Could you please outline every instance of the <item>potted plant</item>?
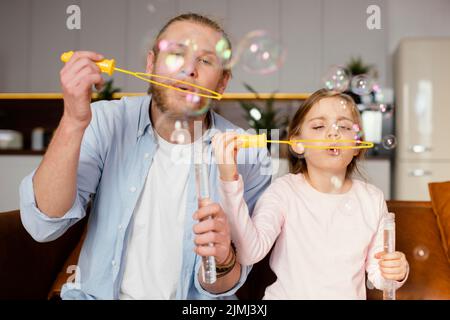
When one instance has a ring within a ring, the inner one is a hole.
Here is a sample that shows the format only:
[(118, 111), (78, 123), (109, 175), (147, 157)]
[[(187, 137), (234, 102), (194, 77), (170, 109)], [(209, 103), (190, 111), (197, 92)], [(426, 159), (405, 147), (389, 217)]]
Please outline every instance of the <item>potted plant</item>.
[(92, 100), (94, 101), (107, 100), (112, 100), (113, 98), (114, 93), (120, 92), (121, 90), (122, 89), (113, 86), (113, 83), (114, 79), (109, 79), (111, 80), (106, 81), (102, 89), (98, 92), (97, 96)]
[[(252, 101), (239, 100), (240, 105), (246, 113), (245, 117), (250, 127), (258, 133), (262, 130), (267, 130), (267, 139), (271, 141), (272, 135), (272, 130), (276, 129), (280, 130), (279, 139), (285, 138), (287, 133), (287, 126), (289, 122), (289, 117), (286, 115), (280, 115), (279, 110), (274, 109), (274, 104), (275, 100), (274, 96), (276, 92), (273, 92), (269, 98), (265, 100), (265, 105), (263, 106), (256, 102)], [(257, 100), (261, 99), (260, 95), (253, 87), (248, 84), (244, 83), (245, 88), (254, 94)], [(267, 146), (270, 152), (270, 143), (268, 143)]]
[[(363, 61), (361, 57), (351, 57), (349, 62), (347, 63), (346, 68), (349, 73), (351, 78), (355, 77), (355, 76), (364, 74), (375, 81), (378, 77), (378, 71), (374, 65), (366, 64)], [(358, 95), (352, 92), (351, 88), (349, 88), (344, 92), (349, 95), (354, 99), (357, 104), (361, 103), (361, 97)]]

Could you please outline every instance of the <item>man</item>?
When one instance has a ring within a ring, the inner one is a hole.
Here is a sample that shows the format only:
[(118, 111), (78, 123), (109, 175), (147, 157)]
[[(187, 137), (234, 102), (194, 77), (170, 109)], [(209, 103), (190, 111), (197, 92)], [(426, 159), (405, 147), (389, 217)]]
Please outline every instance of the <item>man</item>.
[[(218, 203), (219, 197), (216, 188), (218, 176), (216, 166), (210, 165), (209, 178), (211, 186), (210, 202), (198, 209), (194, 170), (194, 165), (171, 161), (175, 147), (190, 148), (194, 143), (176, 147), (171, 139), (177, 118), (173, 115), (185, 115), (188, 93), (151, 85), (151, 95), (142, 97), (126, 97), (118, 101), (103, 101), (90, 104), (92, 84), (98, 88), (104, 83), (96, 62), (104, 58), (95, 52), (76, 52), (60, 72), (64, 102), (64, 114), (40, 166), (23, 180), (20, 189), (22, 222), (34, 239), (42, 242), (54, 240), (85, 216), (88, 202), (92, 201), (87, 233), (79, 258), (75, 285), (65, 285), (62, 290), (62, 299), (204, 299), (233, 295), (245, 280), (250, 268), (236, 262), (226, 215)], [(215, 50), (215, 43), (224, 38), (229, 42), (225, 33), (215, 22), (197, 14), (185, 14), (172, 19), (164, 26), (147, 58), (147, 72), (170, 77), (222, 93), (226, 87), (231, 74), (220, 62)], [(238, 166), (245, 183), (245, 197), (251, 210), (259, 196), (270, 182), (270, 174), (261, 173), (261, 163), (269, 163), (266, 152), (259, 151), (256, 159), (247, 153), (247, 162)], [(208, 112), (188, 119), (188, 132), (194, 137), (193, 119), (201, 120), (205, 128), (223, 131), (237, 128), (214, 112)], [(218, 275), (216, 283), (206, 283), (201, 275), (202, 256), (215, 256)], [(197, 209), (208, 213), (212, 218), (199, 222), (193, 219)], [(168, 56), (178, 58), (178, 71), (168, 68)], [(167, 45), (160, 46), (161, 39), (176, 46), (177, 52), (167, 51)], [(211, 155), (210, 138), (206, 130), (201, 138), (209, 147), (207, 152)]]

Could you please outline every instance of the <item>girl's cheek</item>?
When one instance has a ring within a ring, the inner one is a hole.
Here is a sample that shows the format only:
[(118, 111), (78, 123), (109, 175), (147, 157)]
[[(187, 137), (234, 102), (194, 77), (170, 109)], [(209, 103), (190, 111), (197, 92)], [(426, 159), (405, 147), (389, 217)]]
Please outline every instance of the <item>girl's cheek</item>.
[(354, 131), (350, 130), (346, 130), (343, 135), (347, 138), (350, 139), (354, 140), (356, 135)]

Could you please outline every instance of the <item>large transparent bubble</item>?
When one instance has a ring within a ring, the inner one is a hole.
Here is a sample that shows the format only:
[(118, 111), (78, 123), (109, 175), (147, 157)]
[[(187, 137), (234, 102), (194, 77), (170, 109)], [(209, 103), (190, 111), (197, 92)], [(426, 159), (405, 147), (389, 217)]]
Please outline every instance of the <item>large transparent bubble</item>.
[(231, 61), (235, 62), (239, 59), (244, 70), (250, 73), (261, 74), (269, 74), (278, 70), (284, 63), (286, 56), (286, 51), (284, 47), (268, 33), (262, 30), (256, 30), (247, 34), (239, 43), (236, 52), (236, 58)]
[(370, 76), (369, 76), (365, 74), (360, 74), (362, 75), (357, 75), (352, 78), (351, 83), (351, 91), (356, 94), (362, 96), (370, 94), (373, 90), (373, 87), (374, 83)]

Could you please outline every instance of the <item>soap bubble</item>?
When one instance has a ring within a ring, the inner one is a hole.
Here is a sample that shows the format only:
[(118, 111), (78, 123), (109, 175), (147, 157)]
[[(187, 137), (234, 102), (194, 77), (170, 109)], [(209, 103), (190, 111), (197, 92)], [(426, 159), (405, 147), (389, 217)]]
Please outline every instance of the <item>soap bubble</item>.
[(429, 252), (428, 248), (422, 245), (415, 247), (413, 253), (415, 259), (421, 261), (425, 261), (429, 256)]
[(388, 105), (393, 104), (394, 97), (394, 93), (392, 88), (383, 88), (377, 85), (373, 85), (373, 90), (375, 93), (375, 102), (378, 103), (386, 104)]
[(335, 191), (336, 189), (336, 191), (340, 190), (343, 184), (343, 181), (339, 178), (336, 176), (332, 176), (331, 179), (331, 183)]
[(164, 70), (160, 70), (164, 73), (176, 74), (180, 71), (185, 63), (184, 54), (184, 49), (181, 43), (178, 43), (164, 39), (162, 39), (158, 42), (158, 46), (159, 54), (162, 58), (164, 62)]
[(339, 131), (340, 128), (339, 128), (338, 124), (334, 123), (332, 125), (332, 129), (336, 131)]
[(260, 110), (259, 110), (256, 108), (252, 108), (249, 112), (251, 117), (255, 120), (258, 121), (262, 118), (262, 114), (261, 114)]
[(388, 105), (387, 103), (371, 102), (368, 105), (368, 109), (372, 111), (376, 111), (380, 112), (384, 115), (385, 115), (392, 111), (392, 106)]
[(363, 74), (359, 75), (357, 75), (352, 78), (351, 83), (351, 91), (356, 94), (362, 96), (370, 94), (372, 91), (373, 86), (373, 82), (371, 78), (367, 75)]
[(176, 144), (186, 144), (191, 142), (191, 138), (190, 133), (188, 129), (188, 125), (186, 120), (182, 121), (183, 120), (176, 120), (174, 123), (174, 128), (171, 134), (170, 138), (170, 142)]
[(234, 66), (238, 59), (238, 56), (234, 56), (230, 47), (229, 43), (225, 37), (223, 37), (216, 43), (215, 48), (216, 54), (221, 64), (224, 69), (230, 69)]
[(184, 58), (181, 56), (177, 56), (173, 54), (169, 54), (165, 59), (165, 63), (167, 67), (170, 72), (175, 72), (180, 70), (184, 63)]
[(346, 91), (348, 89), (350, 81), (349, 75), (346, 69), (340, 66), (332, 66), (326, 73), (323, 77), (322, 80), (326, 89), (331, 90), (342, 92)]
[(156, 133), (167, 141), (173, 144), (187, 144), (191, 143), (193, 139), (189, 130), (189, 124), (190, 118), (180, 113), (175, 113), (167, 111), (163, 113), (158, 112), (158, 114), (153, 122), (153, 128)]
[(305, 149), (303, 143), (299, 142), (295, 143), (294, 144), (292, 147), (293, 151), (299, 156), (302, 157), (300, 158), (304, 157), (304, 155)]
[(161, 39), (158, 43), (158, 49), (160, 52), (164, 52), (164, 51), (168, 50), (169, 47), (171, 43), (170, 41), (165, 39)]
[(367, 278), (366, 285), (366, 286), (369, 290), (373, 290), (375, 288), (372, 282)]
[(151, 3), (147, 4), (147, 9), (149, 13), (154, 13), (156, 10), (155, 6)]
[(372, 88), (373, 92), (375, 92), (377, 94), (382, 94), (382, 88), (378, 83), (374, 82), (373, 83)]
[(384, 137), (382, 141), (382, 144), (385, 149), (390, 150), (394, 149), (397, 145), (397, 140), (395, 136), (393, 135), (388, 135)]
[(177, 113), (163, 112), (165, 113), (158, 113), (156, 120), (153, 120), (153, 130), (157, 138), (158, 144), (159, 146), (164, 145), (171, 144), (170, 149), (170, 158), (171, 164), (185, 164), (190, 163), (192, 154), (192, 143), (196, 137), (192, 136), (196, 133), (191, 134), (190, 127), (192, 123), (192, 119), (181, 114)]
[[(211, 101), (211, 97), (204, 97), (201, 95), (214, 96), (216, 95), (197, 86), (196, 82), (188, 76), (186, 68), (190, 68), (188, 58), (195, 55), (194, 51), (198, 51), (198, 45), (193, 39), (186, 39), (176, 42), (165, 39), (161, 39), (157, 44), (160, 58), (164, 61), (162, 68), (158, 70), (158, 74), (153, 76), (141, 74), (141, 78), (149, 79), (167, 86), (169, 90), (173, 90), (173, 95), (182, 95), (184, 100), (183, 111), (186, 116), (197, 116), (206, 113), (209, 109)], [(182, 89), (186, 92), (181, 92)]]
[(186, 116), (190, 117), (194, 117), (202, 115), (206, 113), (210, 108), (211, 104), (211, 100), (210, 98), (202, 97), (199, 96), (194, 93), (187, 93), (185, 99), (186, 99), (185, 112)]
[(239, 58), (244, 70), (250, 73), (263, 74), (268, 74), (277, 71), (285, 61), (286, 53), (285, 49), (274, 39), (266, 32), (262, 30), (256, 30), (247, 34), (240, 42), (238, 46), (236, 59)]
[(168, 71), (172, 74), (176, 74), (183, 71), (184, 65), (191, 62), (186, 60), (188, 56), (194, 56), (194, 52), (198, 51), (199, 47), (195, 40), (190, 39), (186, 39), (178, 41), (174, 41), (165, 39), (161, 39), (158, 43), (158, 48), (159, 52), (158, 55), (161, 55), (164, 60), (166, 70), (160, 70), (163, 71)]
[(393, 106), (385, 103), (380, 103), (374, 102), (376, 103), (370, 103), (368, 109), (368, 110), (381, 112), (383, 114), (383, 118), (384, 117), (392, 116), (393, 112)]
[(302, 159), (304, 158), (304, 154), (305, 150), (303, 143), (299, 142), (291, 141), (290, 147), (289, 149), (291, 153), (292, 154), (297, 158)]
[(352, 198), (348, 198), (344, 200), (340, 207), (340, 213), (344, 215), (349, 216), (353, 215), (355, 210), (355, 204), (353, 199)]
[(349, 107), (348, 106), (347, 101), (343, 99), (340, 99), (339, 103), (344, 111), (345, 110)]
[(361, 129), (359, 125), (355, 123), (355, 124), (352, 125), (352, 130), (356, 132), (362, 131), (361, 130)]
[(386, 104), (382, 103), (381, 102), (378, 106), (378, 110), (383, 113), (384, 113), (388, 110), (388, 106)]
[(352, 129), (354, 133), (354, 140), (361, 140), (363, 137), (364, 133), (362, 129), (358, 124), (354, 123), (352, 126)]

